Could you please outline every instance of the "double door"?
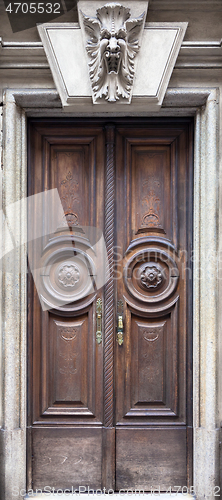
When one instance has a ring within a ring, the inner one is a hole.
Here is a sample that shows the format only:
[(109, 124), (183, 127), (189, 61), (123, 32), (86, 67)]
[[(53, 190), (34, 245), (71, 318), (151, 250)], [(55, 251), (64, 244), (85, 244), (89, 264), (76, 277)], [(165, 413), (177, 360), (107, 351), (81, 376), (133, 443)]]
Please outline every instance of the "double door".
[(128, 489), (150, 491), (153, 487), (165, 491), (174, 486), (192, 484), (192, 205), (192, 123), (190, 119), (161, 120), (142, 119), (48, 120), (32, 119), (29, 124), (28, 193), (32, 202), (28, 220), (30, 268), (28, 290), (28, 421), (27, 429), (28, 486), (35, 489), (50, 485), (56, 489), (72, 490), (81, 487), (97, 490), (103, 488), (119, 491)]

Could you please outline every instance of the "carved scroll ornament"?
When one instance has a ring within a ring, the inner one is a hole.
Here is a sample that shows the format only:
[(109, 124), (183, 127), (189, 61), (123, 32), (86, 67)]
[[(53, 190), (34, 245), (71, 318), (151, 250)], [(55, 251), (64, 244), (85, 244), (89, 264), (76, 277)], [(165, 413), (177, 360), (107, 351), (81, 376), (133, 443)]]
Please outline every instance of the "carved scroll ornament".
[(96, 11), (97, 17), (91, 18), (82, 13), (84, 27), (86, 32), (89, 37), (86, 47), (89, 59), (89, 70), (94, 100), (95, 104), (99, 100), (104, 99), (110, 102), (115, 102), (120, 99), (127, 100), (129, 104), (131, 99), (133, 83), (135, 71), (135, 59), (140, 49), (139, 40), (140, 36), (145, 20), (145, 12), (137, 19), (131, 19), (130, 9), (123, 6), (117, 3), (109, 3)]

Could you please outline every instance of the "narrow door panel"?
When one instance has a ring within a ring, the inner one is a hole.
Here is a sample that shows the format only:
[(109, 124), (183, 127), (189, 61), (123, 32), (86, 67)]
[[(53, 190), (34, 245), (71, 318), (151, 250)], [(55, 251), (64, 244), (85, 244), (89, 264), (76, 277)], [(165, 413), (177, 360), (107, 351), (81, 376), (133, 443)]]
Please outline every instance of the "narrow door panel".
[[(78, 316), (78, 320), (64, 320), (64, 318), (57, 317), (50, 314), (48, 328), (45, 343), (46, 352), (42, 354), (46, 362), (45, 370), (48, 383), (47, 392), (48, 400), (43, 401), (43, 407), (40, 417), (51, 416), (73, 415), (78, 417), (83, 416), (94, 416), (95, 408), (94, 390), (95, 384), (95, 377), (92, 354), (93, 353), (92, 324), (92, 311), (90, 315)], [(44, 371), (41, 376), (44, 377)]]
[[(30, 125), (29, 134), (31, 145), (29, 163), (29, 195), (37, 195), (45, 191), (56, 190), (59, 196), (52, 195), (50, 205), (46, 203), (46, 198), (37, 196), (34, 202), (35, 209), (29, 219), (29, 253), (34, 279), (29, 282), (29, 295), (32, 299), (29, 315), (30, 341), (29, 412), (29, 425), (31, 429), (29, 443), (34, 459), (30, 464), (32, 471), (32, 488), (49, 484), (59, 488), (68, 488), (75, 485), (90, 484), (92, 488), (101, 488), (102, 466), (103, 378), (103, 347), (95, 342), (96, 335), (95, 322), (96, 301), (98, 296), (95, 285), (96, 270), (93, 259), (95, 253), (88, 228), (98, 227), (103, 232), (104, 180), (104, 148), (103, 131), (100, 127), (94, 128), (52, 123), (45, 124), (38, 120)], [(97, 453), (94, 459), (94, 451), (97, 447)], [(61, 204), (62, 211), (58, 205), (58, 199)]]
[[(186, 465), (187, 447), (186, 435), (188, 421), (190, 417), (187, 407), (187, 378), (186, 374), (187, 352), (187, 320), (190, 314), (188, 299), (191, 293), (190, 264), (190, 241), (187, 236), (192, 228), (191, 219), (189, 215), (192, 186), (189, 157), (183, 153), (189, 150), (189, 126), (183, 125), (177, 130), (171, 127), (153, 128), (151, 124), (146, 127), (118, 127), (117, 138), (117, 252), (124, 257), (117, 262), (117, 273), (124, 278), (117, 280), (117, 300), (123, 300), (123, 343), (116, 345), (116, 463), (117, 488), (141, 488), (149, 492), (153, 486), (160, 486), (161, 491), (165, 491), (174, 484), (188, 484), (191, 472)], [(123, 177), (124, 182), (118, 182)], [(125, 224), (120, 223), (124, 218)]]
[[(148, 144), (140, 145), (131, 145), (129, 139), (127, 142), (127, 153), (132, 155), (131, 161), (132, 163), (132, 194), (131, 217), (132, 236), (154, 231), (157, 233), (164, 234), (168, 238), (172, 236), (172, 206), (167, 199), (171, 193), (171, 177), (169, 155), (170, 153), (169, 146), (158, 146), (155, 148)], [(167, 204), (167, 211), (164, 209)]]
[[(129, 349), (130, 357), (129, 361), (131, 368), (131, 382), (130, 380), (131, 392), (130, 399), (125, 417), (131, 417), (169, 416), (173, 417), (177, 415), (178, 403), (178, 374), (177, 341), (176, 335), (177, 327), (177, 307), (173, 312), (166, 317), (162, 317), (158, 319), (139, 318), (133, 314), (130, 319), (131, 329), (129, 340)], [(126, 334), (126, 350), (128, 336)]]

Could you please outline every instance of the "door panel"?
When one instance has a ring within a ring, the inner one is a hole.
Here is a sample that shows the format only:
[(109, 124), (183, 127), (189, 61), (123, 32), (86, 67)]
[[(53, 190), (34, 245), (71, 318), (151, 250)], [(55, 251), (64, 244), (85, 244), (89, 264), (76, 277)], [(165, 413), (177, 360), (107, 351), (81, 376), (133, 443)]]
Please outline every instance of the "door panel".
[[(117, 461), (116, 465), (117, 489), (125, 488), (127, 483), (133, 488), (150, 489), (152, 485), (161, 486), (161, 490), (165, 491), (171, 486), (178, 484), (185, 485), (190, 473), (186, 469), (187, 444), (186, 440), (187, 426), (189, 417), (186, 411), (187, 399), (187, 379), (186, 375), (187, 353), (187, 319), (189, 315), (188, 297), (191, 292), (191, 281), (187, 267), (190, 266), (189, 243), (187, 236), (192, 227), (189, 211), (191, 200), (190, 168), (186, 154), (189, 150), (189, 128), (157, 127), (147, 124), (146, 128), (139, 125), (136, 130), (131, 126), (117, 128), (117, 194), (116, 209), (118, 214), (116, 241), (119, 258), (116, 274), (124, 278), (117, 280), (117, 301), (122, 300), (124, 304), (123, 319), (124, 328), (122, 345), (116, 345), (116, 423), (117, 433), (116, 444)], [(120, 176), (124, 165), (124, 174)]]
[[(131, 408), (125, 415), (131, 417), (135, 416), (139, 417), (154, 416), (173, 416), (177, 414), (178, 400), (178, 381), (177, 373), (178, 365), (176, 339), (173, 338), (172, 315), (178, 316), (176, 307), (174, 313), (167, 317), (151, 320), (147, 318), (143, 318), (139, 320), (137, 316), (132, 315), (131, 334), (130, 341), (131, 349), (131, 393), (132, 395)], [(146, 383), (149, 379), (149, 384)]]
[(45, 357), (48, 359), (49, 389), (48, 396), (50, 400), (46, 404), (46, 409), (42, 408), (42, 416), (53, 415), (94, 416), (95, 406), (93, 398), (94, 388), (94, 373), (91, 353), (93, 352), (91, 331), (88, 315), (78, 316), (77, 322), (69, 319), (61, 321), (59, 317), (54, 317), (50, 314), (48, 336), (48, 352)]
[[(128, 165), (132, 163), (132, 173), (128, 172), (129, 179), (131, 177), (131, 181), (129, 180), (129, 190), (132, 185), (131, 225), (132, 236), (141, 234), (151, 232), (155, 229), (156, 233), (166, 234), (168, 238), (172, 236), (172, 207), (166, 198), (171, 196), (170, 187), (170, 154), (169, 147), (158, 146), (155, 148), (145, 143), (144, 146), (133, 144), (128, 139), (127, 156), (126, 160)], [(168, 212), (163, 209), (167, 206)], [(149, 162), (149, 167), (147, 170), (147, 162)]]
[[(129, 483), (133, 489), (145, 490), (144, 485), (149, 485), (146, 489), (157, 489), (161, 491), (165, 491), (172, 486), (172, 491), (174, 485), (186, 485), (187, 481), (186, 472), (186, 429), (176, 428), (172, 429), (154, 428), (140, 429), (135, 430), (131, 428), (127, 429), (117, 429), (116, 433), (117, 435), (117, 448), (116, 452), (117, 456), (117, 476), (116, 480), (117, 490), (124, 489), (129, 489)], [(154, 493), (158, 494), (158, 490)]]
[[(90, 474), (90, 483), (92, 488), (101, 488), (103, 399), (103, 348), (94, 341), (96, 300), (99, 295), (95, 293), (93, 264), (91, 265), (93, 253), (87, 231), (87, 226), (95, 226), (103, 230), (104, 220), (104, 151), (103, 130), (101, 128), (79, 127), (38, 121), (30, 124), (29, 139), (31, 144), (29, 162), (29, 195), (39, 193), (57, 188), (63, 208), (62, 216), (55, 202), (50, 206), (44, 207), (44, 198), (37, 199), (34, 213), (29, 216), (29, 236), (30, 241), (29, 256), (32, 255), (32, 267), (36, 269), (41, 268), (37, 290), (30, 276), (29, 287), (29, 352), (30, 356), (29, 371), (29, 446), (34, 457), (30, 463), (32, 487), (36, 488), (48, 484), (53, 484), (60, 488), (83, 484)], [(42, 238), (34, 238), (39, 232), (39, 212), (42, 213)], [(49, 231), (52, 225), (56, 229), (53, 234)], [(96, 458), (92, 460), (95, 448), (97, 451)]]
[[(29, 276), (28, 293), (28, 391), (28, 487), (39, 488), (47, 484), (64, 489), (84, 485), (94, 489), (142, 489), (146, 491), (159, 486), (162, 492), (175, 485), (192, 484), (192, 275), (191, 261), (192, 239), (192, 120), (116, 119), (107, 124), (105, 119), (32, 120), (29, 125), (29, 171), (28, 196), (57, 188), (64, 212), (59, 211), (55, 200), (47, 210), (41, 197), (29, 215), (29, 257), (42, 271)], [(95, 252), (87, 233), (87, 226), (99, 228), (105, 235), (110, 273), (106, 285), (97, 290), (93, 256)], [(97, 299), (102, 299), (102, 343), (98, 342)], [(39, 217), (43, 236), (39, 236)]]
[(53, 488), (67, 490), (86, 485), (94, 489), (100, 488), (101, 484), (102, 443), (102, 432), (101, 428), (89, 428), (78, 427), (74, 428), (70, 427), (47, 427), (39, 428), (34, 426), (32, 433), (33, 459), (32, 484), (34, 489), (39, 488), (49, 485)]

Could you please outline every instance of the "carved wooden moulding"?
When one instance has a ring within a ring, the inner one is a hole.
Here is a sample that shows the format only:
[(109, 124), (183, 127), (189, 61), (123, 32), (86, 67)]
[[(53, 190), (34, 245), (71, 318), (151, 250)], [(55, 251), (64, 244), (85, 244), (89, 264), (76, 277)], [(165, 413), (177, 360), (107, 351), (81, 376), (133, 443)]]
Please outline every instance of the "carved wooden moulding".
[(130, 9), (118, 3), (109, 3), (96, 10), (96, 18), (90, 17), (81, 12), (85, 32), (87, 36), (86, 48), (88, 56), (89, 75), (90, 77), (93, 95), (93, 102), (97, 103), (103, 100), (114, 102), (121, 100), (129, 103), (131, 102), (135, 70), (136, 58), (140, 48), (140, 40), (145, 21), (145, 11), (136, 19), (132, 18)]

